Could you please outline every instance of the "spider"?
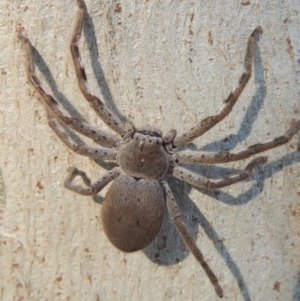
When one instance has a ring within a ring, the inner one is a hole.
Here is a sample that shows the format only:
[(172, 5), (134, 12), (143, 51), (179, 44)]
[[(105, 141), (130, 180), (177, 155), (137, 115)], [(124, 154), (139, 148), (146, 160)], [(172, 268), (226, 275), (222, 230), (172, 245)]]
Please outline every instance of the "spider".
[[(229, 95), (218, 113), (203, 120), (198, 124), (179, 134), (173, 129), (163, 135), (161, 131), (145, 127), (138, 130), (130, 121), (123, 121), (105, 104), (98, 98), (90, 93), (87, 82), (87, 78), (78, 47), (78, 41), (81, 36), (85, 5), (83, 0), (77, 0), (78, 8), (75, 26), (70, 47), (80, 90), (93, 109), (98, 115), (117, 135), (105, 132), (66, 113), (60, 104), (50, 95), (44, 89), (35, 74), (32, 47), (28, 39), (20, 33), (19, 37), (24, 42), (27, 56), (27, 75), (30, 82), (41, 97), (47, 109), (48, 124), (66, 146), (77, 153), (88, 157), (116, 162), (119, 166), (112, 169), (99, 178), (95, 183), (91, 184), (85, 172), (72, 168), (68, 169), (68, 175), (64, 184), (66, 188), (82, 195), (92, 196), (98, 194), (107, 184), (112, 183), (103, 201), (101, 215), (104, 231), (109, 240), (115, 247), (124, 252), (131, 252), (143, 249), (151, 243), (157, 235), (163, 222), (165, 202), (172, 221), (181, 235), (184, 241), (196, 259), (202, 266), (219, 297), (223, 297), (223, 292), (217, 278), (205, 260), (183, 220), (175, 199), (165, 178), (168, 173), (181, 180), (204, 189), (212, 189), (224, 187), (245, 180), (250, 176), (257, 165), (266, 163), (267, 157), (258, 157), (252, 160), (242, 172), (220, 179), (208, 179), (188, 170), (179, 164), (208, 164), (223, 163), (245, 159), (251, 156), (287, 143), (300, 128), (300, 120), (294, 123), (285, 134), (270, 141), (253, 145), (237, 152), (224, 151), (212, 152), (181, 150), (177, 148), (189, 143), (209, 130), (229, 114), (245, 87), (251, 75), (256, 39), (262, 31), (261, 26), (256, 27), (251, 34), (248, 41), (244, 63), (244, 69), (237, 86)], [(85, 144), (77, 144), (64, 129), (60, 123), (99, 143), (102, 147), (91, 147)], [(85, 185), (74, 184), (74, 180), (77, 176), (81, 177)]]

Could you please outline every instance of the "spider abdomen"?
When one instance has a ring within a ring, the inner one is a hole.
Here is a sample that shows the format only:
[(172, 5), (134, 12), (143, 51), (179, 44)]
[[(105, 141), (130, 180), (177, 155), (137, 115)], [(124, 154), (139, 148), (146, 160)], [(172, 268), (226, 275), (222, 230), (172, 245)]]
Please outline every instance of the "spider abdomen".
[(120, 176), (113, 182), (106, 195), (103, 203), (101, 213), (103, 228), (106, 235), (110, 241), (115, 247), (124, 252), (132, 252), (143, 249), (152, 242), (160, 230), (164, 214), (164, 195), (163, 190), (159, 182), (155, 180), (141, 179), (137, 179), (130, 176)]

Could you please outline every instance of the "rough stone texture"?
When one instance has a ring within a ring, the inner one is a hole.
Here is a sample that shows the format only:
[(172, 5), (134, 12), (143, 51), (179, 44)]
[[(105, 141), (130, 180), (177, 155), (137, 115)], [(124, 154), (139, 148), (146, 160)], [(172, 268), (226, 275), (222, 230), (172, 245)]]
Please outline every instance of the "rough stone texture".
[[(109, 243), (102, 230), (99, 211), (101, 205), (93, 202), (92, 198), (79, 196), (63, 188), (67, 167), (74, 166), (85, 170), (93, 181), (112, 166), (79, 156), (66, 149), (47, 125), (43, 107), (26, 80), (24, 51), (17, 38), (16, 28), (22, 29), (36, 48), (37, 71), (44, 85), (69, 110), (104, 128), (103, 124), (93, 112), (79, 92), (72, 63), (69, 46), (76, 8), (76, 0), (22, 0), (16, 1), (2, 0), (0, 4), (0, 100), (0, 300), (6, 300), (218, 300), (213, 289), (201, 268), (184, 246), (179, 236), (166, 217), (161, 233), (152, 246), (143, 251), (131, 254), (120, 253)], [(167, 130), (174, 127), (179, 131), (217, 111), (242, 72), (242, 64), (248, 37), (257, 24), (265, 29), (256, 52), (253, 76), (230, 116), (190, 147), (211, 150), (239, 148), (280, 135), (289, 127), (293, 119), (300, 119), (300, 7), (298, 1), (122, 1), (86, 1), (89, 15), (85, 27), (85, 36), (81, 41), (81, 50), (92, 92), (99, 95), (103, 94), (107, 102), (138, 125), (145, 123)], [(224, 289), (225, 300), (300, 300), (300, 169), (299, 134), (288, 145), (268, 152), (269, 162), (249, 180), (218, 191), (203, 192), (173, 179), (171, 185), (187, 223), (209, 263), (218, 277)], [(243, 168), (249, 160), (207, 168), (194, 167), (193, 170), (211, 177), (219, 177)], [(105, 195), (105, 189), (97, 200)]]

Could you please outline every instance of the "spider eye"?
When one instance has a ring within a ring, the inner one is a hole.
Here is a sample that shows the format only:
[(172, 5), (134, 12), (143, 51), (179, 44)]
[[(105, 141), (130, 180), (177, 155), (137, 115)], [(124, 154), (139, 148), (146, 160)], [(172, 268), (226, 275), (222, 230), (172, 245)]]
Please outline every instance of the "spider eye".
[(160, 131), (156, 130), (140, 130), (137, 132), (144, 135), (148, 135), (152, 137), (157, 137), (161, 138), (162, 137), (162, 133)]

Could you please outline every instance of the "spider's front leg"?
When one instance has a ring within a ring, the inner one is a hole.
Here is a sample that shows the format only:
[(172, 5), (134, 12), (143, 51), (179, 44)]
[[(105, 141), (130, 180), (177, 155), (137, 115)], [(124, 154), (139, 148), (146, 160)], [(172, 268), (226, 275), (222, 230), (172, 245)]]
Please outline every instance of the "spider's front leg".
[[(91, 184), (89, 179), (84, 171), (79, 170), (76, 168), (70, 168), (68, 169), (68, 173), (69, 173), (65, 181), (64, 186), (68, 189), (82, 195), (95, 195), (101, 191), (104, 187), (120, 175), (121, 171), (120, 167), (116, 167), (109, 171), (96, 181), (95, 183)], [(78, 185), (73, 183), (73, 179), (74, 180), (76, 176), (80, 176), (86, 186)]]
[(201, 265), (206, 273), (216, 292), (221, 299), (223, 296), (223, 292), (221, 286), (220, 286), (217, 278), (205, 260), (203, 254), (197, 246), (193, 238), (184, 222), (183, 222), (179, 208), (173, 195), (168, 184), (164, 180), (162, 183), (166, 195), (167, 207), (172, 221), (176, 227), (183, 239), (187, 246), (190, 250), (196, 259)]
[(78, 42), (80, 38), (82, 30), (83, 20), (85, 9), (85, 5), (83, 0), (77, 0), (78, 6), (79, 7), (76, 18), (76, 22), (74, 30), (70, 47), (74, 64), (79, 86), (81, 91), (86, 99), (90, 104), (94, 110), (103, 121), (113, 130), (122, 136), (124, 136), (128, 131), (132, 130), (130, 123), (123, 123), (117, 115), (109, 108), (98, 98), (90, 93), (87, 82), (87, 78), (85, 70), (82, 62), (80, 53), (79, 51)]
[(251, 76), (252, 70), (252, 64), (254, 55), (255, 47), (255, 42), (257, 37), (259, 33), (262, 33), (262, 28), (259, 26), (254, 29), (254, 30), (249, 38), (245, 57), (244, 62), (244, 71), (242, 75), (239, 80), (237, 87), (231, 92), (227, 98), (223, 107), (216, 115), (207, 117), (198, 124), (194, 126), (187, 131), (179, 135), (175, 139), (175, 145), (179, 146), (190, 142), (196, 138), (202, 135), (223, 119), (230, 113), (232, 109), (246, 85), (248, 81)]
[(34, 61), (32, 47), (30, 41), (20, 32), (18, 36), (24, 44), (26, 52), (27, 58), (27, 75), (28, 79), (31, 84), (40, 95), (44, 103), (49, 110), (55, 118), (62, 122), (74, 130), (92, 139), (97, 142), (101, 145), (107, 146), (114, 147), (118, 144), (119, 140), (118, 138), (110, 134), (104, 132), (94, 127), (87, 123), (83, 122), (76, 118), (67, 114), (66, 113), (63, 108), (44, 88), (37, 77), (35, 73)]

